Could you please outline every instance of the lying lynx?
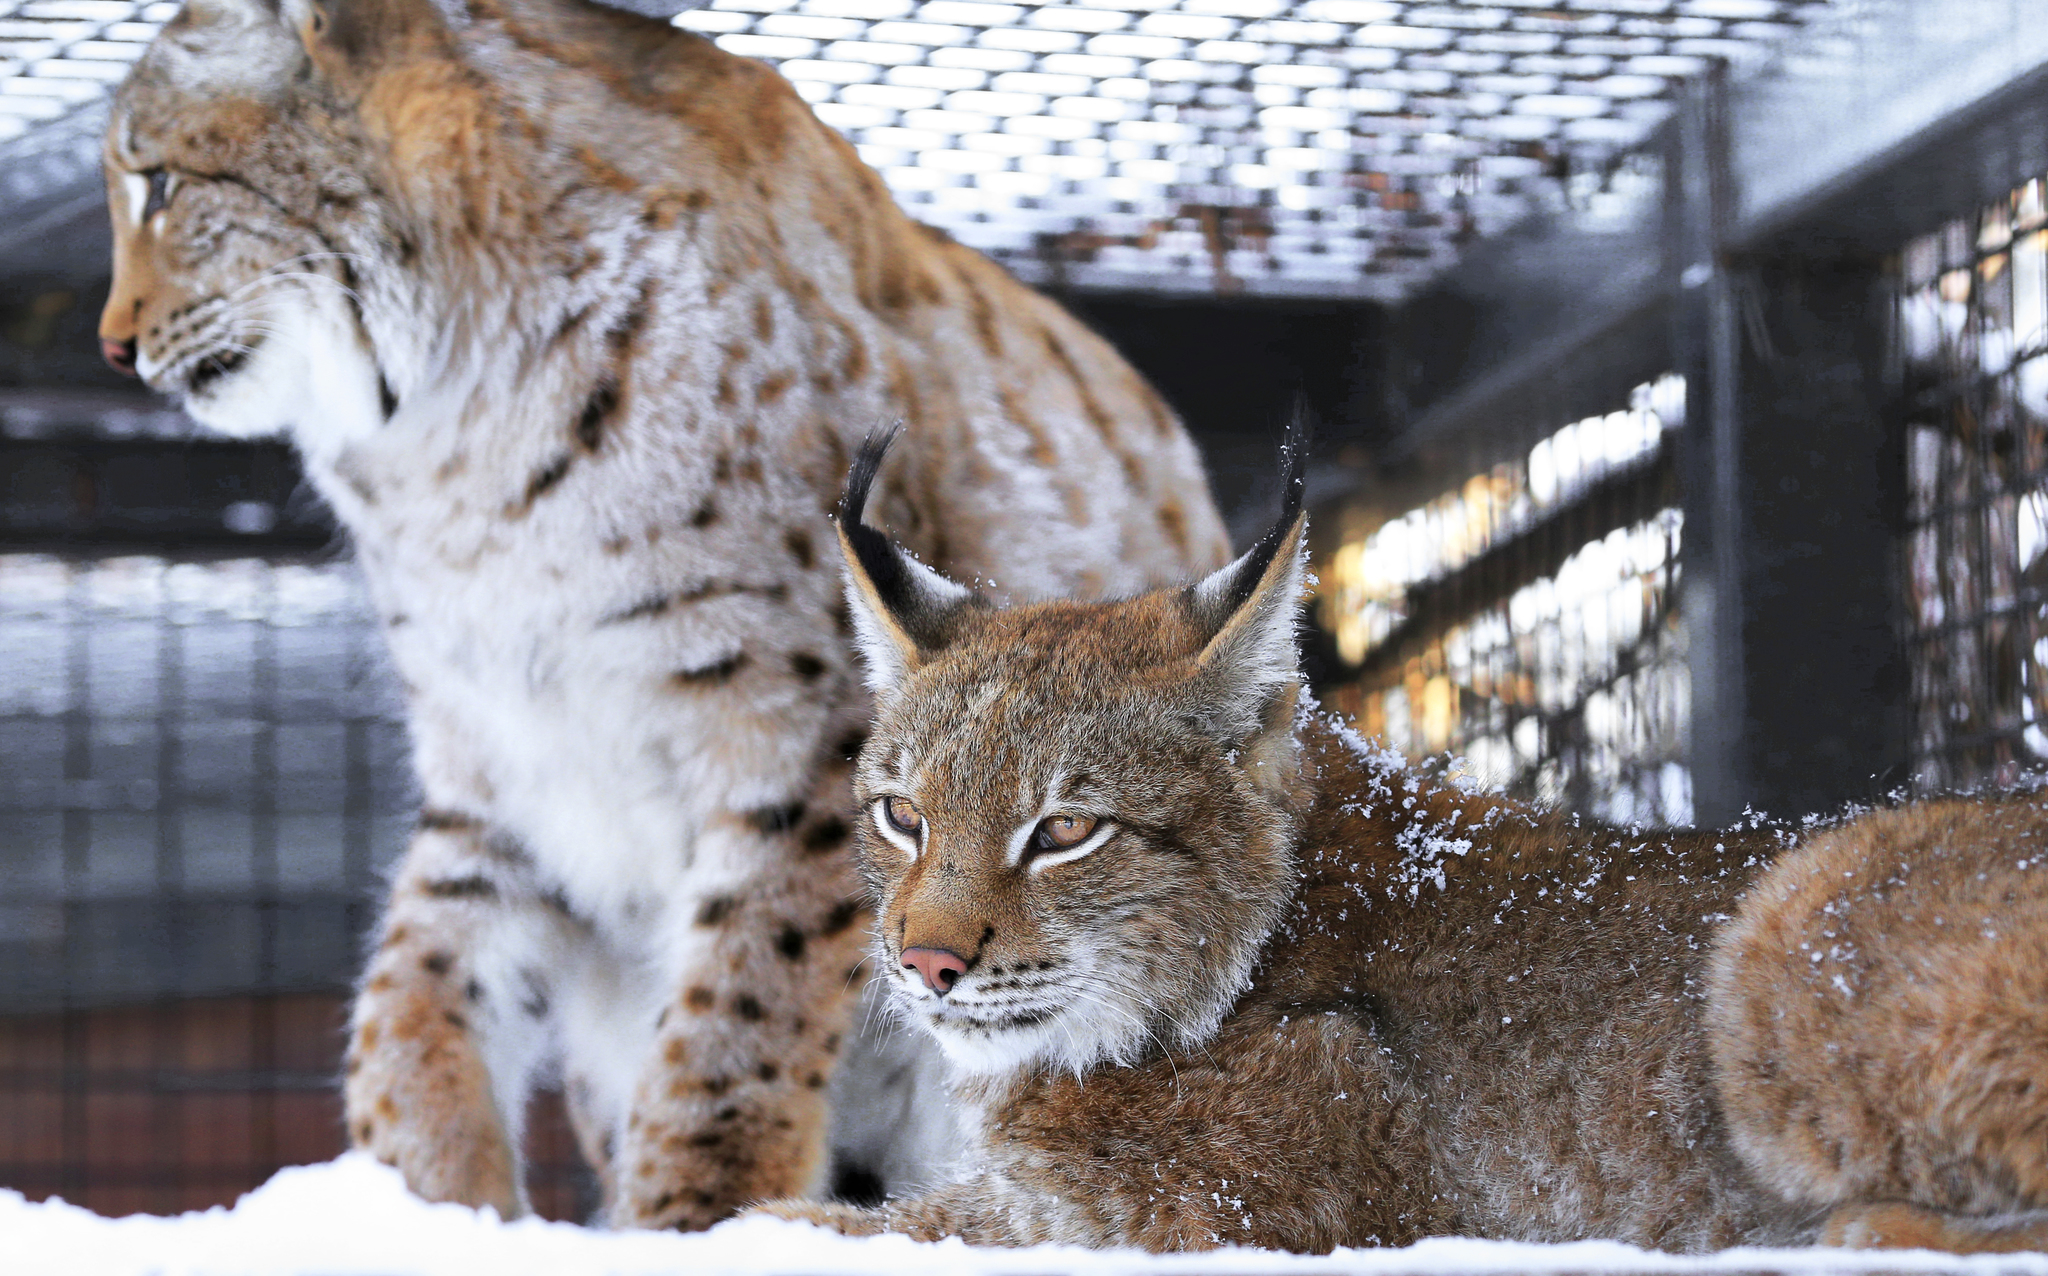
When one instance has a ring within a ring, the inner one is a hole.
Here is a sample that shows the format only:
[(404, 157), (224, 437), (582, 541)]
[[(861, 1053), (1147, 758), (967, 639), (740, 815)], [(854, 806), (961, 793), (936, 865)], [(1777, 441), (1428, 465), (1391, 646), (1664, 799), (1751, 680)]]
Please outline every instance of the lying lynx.
[[(532, 1084), (558, 1077), (617, 1223), (702, 1226), (755, 1199), (816, 1189), (827, 1179), (827, 1096), (849, 1038), (849, 971), (864, 945), (849, 847), (849, 761), (867, 717), (824, 521), (858, 434), (877, 420), (905, 420), (910, 451), (884, 499), (931, 560), (1029, 595), (1128, 590), (1220, 565), (1229, 551), (1191, 443), (1159, 398), (1091, 331), (990, 262), (903, 215), (872, 170), (773, 72), (662, 23), (575, 0), (189, 0), (115, 94), (105, 152), (117, 265), (100, 332), (108, 358), (230, 435), (289, 430), (318, 489), (350, 530), (404, 686), (424, 808), (356, 1004), (346, 1087), (349, 1134), (430, 1197), (521, 1210), (520, 1126)], [(882, 1105), (866, 1132), (839, 1123), (840, 1143), (885, 1177), (916, 1172), (899, 1110)], [(849, 1066), (844, 1084), (888, 1074)]]
[(905, 1015), (942, 1045), (981, 1134), (964, 1179), (873, 1210), (782, 1202), (772, 1212), (853, 1232), (1192, 1250), (1231, 1242), (1314, 1252), (1455, 1233), (1549, 1241), (1604, 1236), (1677, 1251), (1795, 1240), (2002, 1250), (2048, 1239), (2048, 814), (2033, 800), (1948, 800), (1860, 816), (1796, 845), (1773, 829), (1678, 835), (1592, 826), (1434, 780), (1298, 704), (1294, 635), (1304, 521), (1291, 512), (1253, 551), (1196, 585), (1117, 602), (992, 608), (903, 554), (860, 520), (877, 458), (859, 457), (842, 505), (842, 544), (879, 714), (857, 769), (861, 860), (880, 908), (876, 951)]

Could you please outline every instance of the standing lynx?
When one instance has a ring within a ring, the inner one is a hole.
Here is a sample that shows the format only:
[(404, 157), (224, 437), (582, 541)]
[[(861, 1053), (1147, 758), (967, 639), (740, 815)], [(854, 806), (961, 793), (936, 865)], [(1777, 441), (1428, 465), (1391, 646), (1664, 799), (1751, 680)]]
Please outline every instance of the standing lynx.
[(904, 555), (860, 520), (878, 453), (858, 458), (842, 511), (842, 543), (878, 715), (856, 773), (862, 864), (879, 908), (876, 954), (904, 1016), (943, 1046), (980, 1137), (966, 1178), (876, 1209), (785, 1202), (773, 1210), (860, 1234), (888, 1230), (1001, 1245), (1051, 1241), (1180, 1251), (1234, 1242), (1315, 1252), (1454, 1233), (1548, 1241), (1604, 1236), (1678, 1251), (1799, 1239), (1974, 1249), (2030, 1248), (2048, 1241), (2048, 817), (2036, 799), (1942, 801), (1856, 817), (1793, 848), (1773, 830), (1675, 835), (1590, 826), (1434, 780), (1298, 705), (1294, 635), (1304, 523), (1293, 511), (1245, 557), (1192, 586), (1105, 604), (1046, 603), (996, 610)]
[[(434, 1198), (522, 1210), (521, 1119), (533, 1083), (561, 1078), (581, 1142), (621, 1224), (703, 1226), (754, 1199), (817, 1190), (827, 1173), (827, 1102), (865, 932), (848, 847), (847, 769), (869, 711), (851, 660), (825, 521), (855, 431), (902, 419), (909, 443), (884, 502), (928, 560), (1022, 593), (1121, 591), (1223, 562), (1228, 551), (1192, 445), (1163, 403), (1095, 335), (985, 260), (902, 215), (878, 180), (776, 74), (660, 23), (575, 0), (190, 0), (115, 95), (106, 152), (116, 271), (100, 334), (109, 358), (231, 435), (289, 430), (316, 485), (350, 530), (405, 686), (424, 809), (355, 1004), (345, 1086), (349, 1134)], [(872, 1109), (865, 1168), (909, 1173), (891, 1132), (917, 1128), (900, 1110)]]

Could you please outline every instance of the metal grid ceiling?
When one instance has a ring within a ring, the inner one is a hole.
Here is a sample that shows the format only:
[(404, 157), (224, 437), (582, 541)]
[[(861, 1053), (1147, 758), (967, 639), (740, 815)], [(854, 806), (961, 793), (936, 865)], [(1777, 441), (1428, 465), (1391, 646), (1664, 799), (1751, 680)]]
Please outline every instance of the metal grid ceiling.
[[(1494, 3), (1348, 0), (1092, 0), (1071, 4), (1014, 4), (969, 0), (715, 0), (676, 19), (733, 52), (777, 64), (827, 122), (845, 131), (915, 214), (998, 258), (1026, 278), (1078, 286), (1396, 298), (1452, 260), (1459, 244), (1545, 208), (1630, 203), (1646, 183), (1617, 159), (1663, 118), (1672, 86), (1717, 58), (1751, 62), (1803, 22), (1844, 0), (1498, 0)], [(0, 0), (0, 142), (103, 95), (177, 6), (167, 0)]]

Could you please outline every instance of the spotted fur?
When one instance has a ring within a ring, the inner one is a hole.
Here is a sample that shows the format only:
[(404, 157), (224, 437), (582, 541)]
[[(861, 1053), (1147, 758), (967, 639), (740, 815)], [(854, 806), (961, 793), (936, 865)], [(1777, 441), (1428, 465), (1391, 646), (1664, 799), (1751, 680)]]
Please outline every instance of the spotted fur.
[(845, 542), (853, 600), (879, 696), (874, 732), (858, 766), (861, 861), (877, 906), (876, 956), (904, 1017), (942, 1044), (979, 1138), (960, 1179), (871, 1209), (784, 1202), (771, 1212), (852, 1232), (1188, 1250), (1237, 1243), (1315, 1252), (1457, 1234), (1541, 1241), (1607, 1237), (1679, 1252), (1802, 1240), (1994, 1250), (2039, 1247), (2048, 1237), (2048, 811), (2041, 796), (1947, 800), (1859, 816), (1804, 840), (1772, 827), (1676, 834), (1598, 827), (1441, 781), (1298, 704), (1292, 627), (1304, 524), (1290, 515), (1256, 551), (1198, 584), (1115, 603), (991, 607), (856, 526), (867, 464), (850, 483)]
[[(864, 927), (850, 861), (846, 760), (868, 713), (849, 650), (824, 518), (853, 442), (879, 422), (903, 421), (906, 441), (883, 483), (882, 506), (930, 561), (1020, 595), (1127, 590), (1220, 562), (1228, 552), (1192, 446), (1158, 397), (1090, 331), (977, 255), (903, 216), (872, 172), (769, 70), (660, 23), (572, 0), (190, 0), (117, 92), (105, 150), (117, 264), (101, 337), (206, 424), (235, 435), (288, 431), (353, 539), (408, 693), (415, 762), (428, 812), (400, 868), (355, 1011), (346, 1095), (350, 1133), (428, 1196), (521, 1211), (520, 1120), (530, 1086), (559, 1077), (620, 1224), (703, 1226), (749, 1201), (826, 1184), (825, 1116), (842, 1054), (896, 1048), (847, 1034)], [(896, 1182), (919, 1171), (916, 1132), (939, 1130), (891, 1091), (864, 1107), (842, 1088), (842, 1146)], [(854, 1088), (905, 1066), (892, 1055), (846, 1071)]]

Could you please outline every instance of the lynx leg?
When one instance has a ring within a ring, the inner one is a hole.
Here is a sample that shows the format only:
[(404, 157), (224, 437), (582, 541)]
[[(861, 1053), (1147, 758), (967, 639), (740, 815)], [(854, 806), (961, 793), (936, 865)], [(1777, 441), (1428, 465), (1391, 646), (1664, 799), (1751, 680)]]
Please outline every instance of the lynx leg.
[(2040, 1211), (1989, 1217), (1965, 1217), (1901, 1202), (1874, 1202), (1841, 1206), (1828, 1217), (1819, 1240), (1822, 1244), (1854, 1248), (1925, 1249), (1958, 1253), (2006, 1253), (2048, 1250), (2048, 1212)]
[(728, 816), (699, 837), (699, 860), (730, 867), (717, 887), (704, 890), (676, 924), (685, 931), (668, 950), (684, 954), (657, 1022), (651, 1053), (643, 1062), (617, 1159), (614, 1222), (623, 1226), (703, 1228), (758, 1200), (816, 1192), (826, 1170), (827, 1089), (859, 988), (855, 969), (864, 956), (868, 914), (858, 903), (848, 855), (844, 771), (833, 776), (830, 802)]
[(549, 983), (571, 941), (570, 926), (533, 894), (518, 853), (491, 846), (475, 821), (430, 813), (402, 862), (381, 936), (354, 1005), (344, 1091), (347, 1126), (352, 1144), (401, 1169), (413, 1190), (427, 1199), (493, 1207), (508, 1219), (526, 1211), (519, 1145), (530, 1078), (549, 1048)]

